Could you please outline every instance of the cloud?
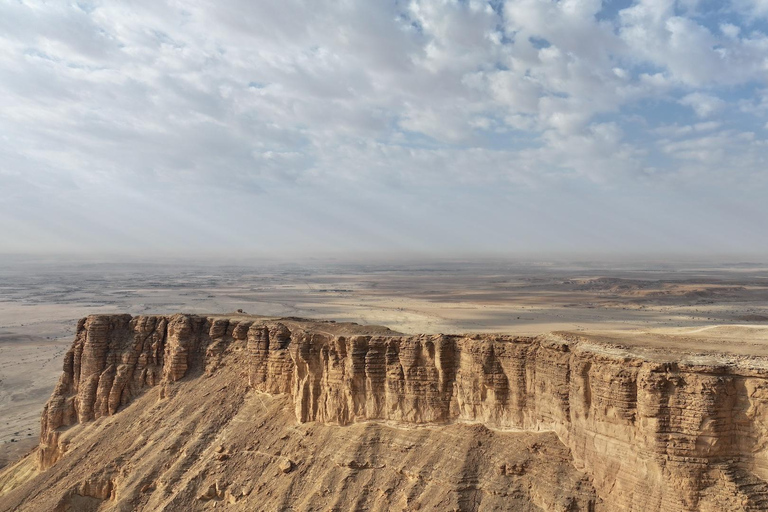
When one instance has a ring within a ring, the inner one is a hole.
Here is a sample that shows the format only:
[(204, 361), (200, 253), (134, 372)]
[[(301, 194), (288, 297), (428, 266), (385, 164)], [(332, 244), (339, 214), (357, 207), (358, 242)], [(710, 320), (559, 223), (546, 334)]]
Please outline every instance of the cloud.
[[(761, 184), (765, 150), (766, 101), (760, 86), (768, 77), (768, 37), (757, 20), (766, 15), (757, 0), (736, 0), (725, 12), (704, 1), (638, 0), (620, 8), (598, 0), (519, 0), (506, 2), (473, 0), (415, 0), (386, 2), (285, 0), (280, 2), (202, 1), (185, 4), (161, 1), (55, 4), (31, 0), (0, 5), (0, 132), (2, 136), (0, 185), (13, 192), (13, 208), (24, 202), (39, 204), (43, 191), (59, 190), (74, 203), (93, 190), (152, 209), (144, 200), (162, 189), (187, 197), (214, 194), (266, 198), (276, 191), (292, 190), (309, 205), (312, 189), (362, 187), (397, 199), (414, 187), (426, 194), (444, 188), (559, 190), (561, 186), (620, 188), (699, 175), (714, 187), (737, 176)], [(743, 159), (726, 148), (729, 143), (745, 149)], [(12, 217), (11, 199), (6, 199), (5, 216)], [(15, 218), (14, 226), (29, 225), (29, 219)], [(61, 211), (73, 208), (62, 198)]]
[(722, 123), (715, 121), (708, 121), (687, 125), (683, 125), (681, 126), (677, 124), (660, 126), (654, 130), (654, 133), (666, 137), (680, 137), (689, 135), (693, 133), (711, 131), (720, 127)]
[(725, 105), (724, 101), (714, 96), (705, 93), (696, 92), (687, 95), (680, 99), (678, 103), (692, 108), (698, 117), (704, 118), (708, 117), (722, 109)]
[(763, 19), (768, 17), (768, 1), (764, 0), (734, 0), (733, 4), (736, 9), (749, 19)]

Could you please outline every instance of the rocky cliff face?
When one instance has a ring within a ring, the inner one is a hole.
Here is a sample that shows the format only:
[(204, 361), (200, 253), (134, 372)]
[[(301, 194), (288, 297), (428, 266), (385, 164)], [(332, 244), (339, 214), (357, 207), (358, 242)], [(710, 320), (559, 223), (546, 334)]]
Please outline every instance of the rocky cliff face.
[(140, 317), (118, 315), (89, 317), (80, 321), (74, 345), (65, 358), (63, 375), (43, 413), (38, 463), (45, 470), (66, 454), (69, 444), (61, 435), (68, 426), (115, 414), (148, 389), (160, 386), (160, 397), (172, 395), (177, 380), (227, 371), (223, 357), (229, 350), (243, 351), (241, 380), (253, 391), (290, 397), (298, 422), (349, 426), (370, 421), (384, 421), (401, 426), (479, 423), (494, 431), (553, 432), (570, 451), (574, 466), (588, 475), (599, 499), (587, 500), (585, 508), (612, 510), (768, 510), (768, 365), (759, 359), (739, 366), (714, 358), (705, 364), (642, 356), (566, 334), (526, 338), (498, 335), (434, 336), (404, 336), (329, 323), (305, 322), (296, 319), (212, 318), (185, 315)]

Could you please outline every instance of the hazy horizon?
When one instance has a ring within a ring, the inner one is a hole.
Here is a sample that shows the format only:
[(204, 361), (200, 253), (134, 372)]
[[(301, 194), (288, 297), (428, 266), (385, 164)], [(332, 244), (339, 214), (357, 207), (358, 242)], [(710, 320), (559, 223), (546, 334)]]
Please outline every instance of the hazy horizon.
[(768, 8), (764, 1), (638, 0), (424, 0), (377, 2), (226, 2), (80, 2), (68, 5), (29, 1), (0, 3), (0, 227), (0, 254), (139, 256), (146, 258), (225, 256), (233, 252), (267, 258), (388, 257), (452, 258), (548, 255), (646, 258), (664, 254), (693, 259), (768, 255)]
[(100, 252), (96, 251), (61, 253), (0, 253), (0, 265), (7, 265), (8, 270), (21, 267), (56, 268), (80, 268), (95, 272), (102, 267), (114, 270), (129, 269), (139, 266), (147, 268), (240, 268), (247, 269), (287, 267), (299, 269), (304, 268), (329, 269), (349, 267), (367, 267), (377, 270), (384, 270), (389, 267), (401, 269), (429, 269), (452, 268), (487, 270), (506, 268), (536, 268), (605, 270), (607, 272), (631, 269), (642, 271), (656, 269), (679, 270), (739, 268), (768, 269), (768, 255), (761, 253), (724, 254), (662, 253), (582, 253), (578, 252), (478, 253), (393, 252), (328, 252), (271, 254), (245, 253), (235, 251), (182, 253)]

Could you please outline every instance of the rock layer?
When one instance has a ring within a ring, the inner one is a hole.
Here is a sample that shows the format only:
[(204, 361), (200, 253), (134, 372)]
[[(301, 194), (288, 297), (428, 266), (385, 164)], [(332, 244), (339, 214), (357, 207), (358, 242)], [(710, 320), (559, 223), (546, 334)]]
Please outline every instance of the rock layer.
[(739, 366), (715, 359), (703, 365), (650, 358), (569, 335), (548, 335), (534, 338), (497, 335), (406, 335), (369, 333), (363, 328), (290, 319), (226, 318), (185, 315), (135, 317), (116, 315), (87, 317), (79, 322), (76, 338), (65, 359), (63, 375), (43, 413), (38, 462), (42, 470), (51, 467), (67, 450), (67, 442), (59, 438), (67, 426), (113, 415), (147, 389), (160, 385), (164, 397), (174, 393), (174, 383), (182, 379), (222, 371), (222, 354), (233, 347), (242, 347), (246, 358), (242, 379), (254, 391), (291, 397), (297, 421), (339, 425), (383, 420), (401, 426), (479, 423), (490, 429), (554, 432), (571, 453), (575, 467), (589, 475), (600, 499), (589, 506), (611, 510), (767, 510), (768, 504), (768, 372), (761, 360)]

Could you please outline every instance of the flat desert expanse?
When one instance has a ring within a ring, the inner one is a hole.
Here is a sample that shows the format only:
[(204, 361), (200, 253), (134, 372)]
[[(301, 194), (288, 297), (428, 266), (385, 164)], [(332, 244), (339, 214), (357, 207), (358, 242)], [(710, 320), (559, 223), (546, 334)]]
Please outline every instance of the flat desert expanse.
[(34, 447), (39, 431), (39, 415), (60, 373), (64, 353), (69, 347), (78, 318), (97, 313), (170, 314), (178, 312), (211, 314), (232, 312), (241, 309), (248, 313), (273, 316), (295, 316), (382, 325), (404, 333), (502, 332), (516, 334), (541, 334), (553, 331), (564, 331), (646, 349), (674, 353), (726, 352), (741, 357), (768, 356), (768, 265), (750, 262), (725, 264), (652, 262), (625, 264), (591, 262), (449, 261), (437, 263), (410, 262), (359, 264), (329, 262), (296, 264), (264, 263), (131, 262), (125, 263), (31, 261), (5, 257), (0, 264), (0, 467)]

